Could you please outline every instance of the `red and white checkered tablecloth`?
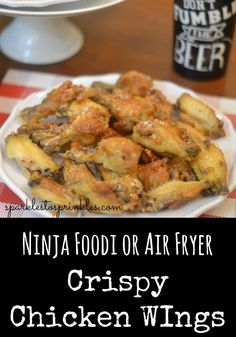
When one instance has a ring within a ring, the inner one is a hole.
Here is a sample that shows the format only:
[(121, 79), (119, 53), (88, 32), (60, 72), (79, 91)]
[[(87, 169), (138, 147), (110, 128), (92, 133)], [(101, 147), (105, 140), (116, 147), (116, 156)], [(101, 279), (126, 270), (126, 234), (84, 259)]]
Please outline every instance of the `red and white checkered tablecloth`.
[[(39, 90), (51, 87), (52, 86), (56, 85), (69, 78), (63, 76), (52, 74), (26, 71), (10, 69), (6, 74), (0, 86), (0, 126), (2, 125), (9, 115), (15, 105), (22, 100), (28, 95)], [(200, 217), (209, 217), (218, 218), (223, 217), (228, 218), (232, 218), (236, 217), (236, 188), (219, 206), (213, 209), (206, 214), (204, 214)], [(202, 95), (205, 100), (217, 108), (226, 113), (231, 120), (236, 130), (236, 99), (232, 99)], [(23, 205), (23, 203), (4, 183), (0, 178), (0, 218), (7, 217), (6, 205)], [(19, 206), (19, 210), (13, 210), (12, 217), (37, 217), (41, 215), (33, 211), (22, 210)]]

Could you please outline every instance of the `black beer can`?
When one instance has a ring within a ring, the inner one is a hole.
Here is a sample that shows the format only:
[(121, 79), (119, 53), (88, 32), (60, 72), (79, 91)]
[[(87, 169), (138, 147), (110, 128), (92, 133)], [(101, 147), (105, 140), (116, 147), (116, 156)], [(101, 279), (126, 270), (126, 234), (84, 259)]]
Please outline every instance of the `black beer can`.
[(236, 0), (174, 0), (174, 47), (173, 54), (174, 69), (183, 76), (195, 80), (205, 80), (217, 78), (225, 74), (227, 66), (231, 48), (235, 26), (236, 10)]

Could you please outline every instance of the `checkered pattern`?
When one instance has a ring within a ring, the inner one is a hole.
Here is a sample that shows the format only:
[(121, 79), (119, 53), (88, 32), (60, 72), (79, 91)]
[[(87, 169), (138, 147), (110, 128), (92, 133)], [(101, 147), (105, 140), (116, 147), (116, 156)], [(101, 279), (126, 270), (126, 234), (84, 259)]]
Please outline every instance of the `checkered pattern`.
[[(51, 74), (32, 72), (10, 69), (7, 73), (0, 87), (0, 127), (8, 116), (15, 104), (16, 104), (30, 94), (39, 90), (47, 88), (58, 84), (67, 79), (67, 77)], [(227, 198), (224, 202), (214, 209), (203, 215), (200, 217), (213, 218), (222, 218), (220, 217), (231, 218), (236, 217), (236, 188)], [(222, 111), (224, 111), (231, 120), (236, 130), (236, 100), (210, 96), (202, 95), (203, 99)], [(22, 201), (2, 182), (0, 176), (0, 218), (7, 217), (8, 213), (7, 208), (8, 205), (23, 205)], [(21, 210), (19, 206), (19, 210), (12, 211), (12, 217), (31, 217), (40, 216), (40, 214), (33, 211)]]

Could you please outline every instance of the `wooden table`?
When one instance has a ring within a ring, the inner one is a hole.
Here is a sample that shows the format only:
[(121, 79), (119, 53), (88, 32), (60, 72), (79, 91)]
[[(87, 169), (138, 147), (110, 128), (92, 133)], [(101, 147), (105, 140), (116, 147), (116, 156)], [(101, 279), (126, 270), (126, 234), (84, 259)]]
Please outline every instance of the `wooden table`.
[[(186, 80), (177, 74), (172, 70), (172, 41), (173, 19), (172, 11), (173, 0), (128, 0), (123, 3), (107, 9), (77, 17), (71, 19), (82, 28), (86, 37), (86, 42), (80, 53), (65, 62), (52, 65), (42, 66), (34, 66), (21, 64), (10, 60), (0, 53), (0, 81), (8, 68), (13, 68), (42, 71), (68, 75), (94, 74), (110, 72), (120, 72), (132, 69), (136, 69), (147, 73), (158, 79), (170, 80), (193, 89), (199, 92), (223, 96), (236, 97), (236, 33), (235, 37), (228, 68), (226, 76), (220, 79), (206, 82), (195, 82)], [(8, 23), (10, 19), (0, 16), (0, 30)]]

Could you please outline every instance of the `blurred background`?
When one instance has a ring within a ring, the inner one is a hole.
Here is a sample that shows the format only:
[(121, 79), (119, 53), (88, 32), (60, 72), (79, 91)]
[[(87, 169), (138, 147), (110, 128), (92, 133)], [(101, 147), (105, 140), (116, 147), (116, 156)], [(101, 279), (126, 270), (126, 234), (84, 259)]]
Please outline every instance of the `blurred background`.
[[(196, 82), (187, 80), (182, 77), (173, 71), (172, 64), (173, 26), (173, 0), (127, 0), (119, 4), (96, 12), (86, 13), (83, 15), (75, 16), (70, 19), (81, 28), (85, 36), (85, 44), (79, 53), (66, 61), (56, 64), (40, 66), (35, 66), (18, 63), (9, 59), (0, 52), (0, 79), (2, 79), (5, 73), (9, 68), (13, 68), (42, 71), (75, 76), (82, 74), (94, 74), (112, 72), (122, 72), (131, 69), (136, 69), (149, 74), (153, 77), (157, 79), (169, 80), (203, 93), (232, 97), (236, 97), (236, 33), (235, 36), (229, 62), (227, 74), (222, 78), (205, 82)], [(0, 31), (13, 19), (4, 16), (0, 16)]]

